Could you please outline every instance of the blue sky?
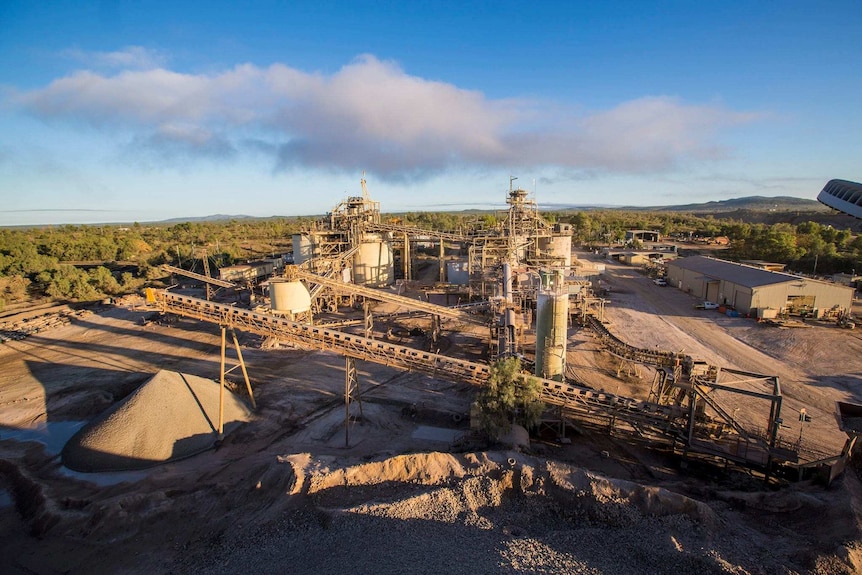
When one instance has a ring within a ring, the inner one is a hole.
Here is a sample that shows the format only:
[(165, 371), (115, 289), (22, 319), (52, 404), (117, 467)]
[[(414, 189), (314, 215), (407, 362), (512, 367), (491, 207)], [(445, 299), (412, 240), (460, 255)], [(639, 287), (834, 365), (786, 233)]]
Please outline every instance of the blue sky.
[(324, 213), (347, 195), (358, 195), (363, 171), (373, 198), (387, 211), (503, 207), (510, 175), (544, 207), (559, 205), (671, 205), (754, 195), (814, 198), (829, 178), (862, 180), (862, 4), (858, 2), (506, 2), (257, 2), (249, 9), (232, 2), (37, 2), (5, 0), (0, 8), (0, 225), (142, 221), (213, 214), (302, 215)]

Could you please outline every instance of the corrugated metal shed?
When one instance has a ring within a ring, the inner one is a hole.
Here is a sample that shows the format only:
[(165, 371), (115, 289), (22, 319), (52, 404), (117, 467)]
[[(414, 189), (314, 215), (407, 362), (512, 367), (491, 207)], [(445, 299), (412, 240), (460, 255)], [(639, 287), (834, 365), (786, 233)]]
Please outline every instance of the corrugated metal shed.
[(799, 281), (800, 277), (789, 274), (769, 271), (756, 267), (713, 258), (705, 256), (690, 256), (692, 257), (681, 258), (668, 263), (667, 267), (677, 267), (702, 274), (710, 278), (729, 281), (735, 284), (751, 288), (782, 283), (790, 281)]
[(786, 273), (769, 271), (753, 266), (726, 261), (704, 256), (693, 256), (666, 263), (668, 283), (704, 300), (732, 306), (741, 313), (752, 313), (757, 310), (784, 310), (811, 313), (818, 317), (827, 310), (848, 309), (852, 306), (853, 289), (839, 284), (815, 280)]

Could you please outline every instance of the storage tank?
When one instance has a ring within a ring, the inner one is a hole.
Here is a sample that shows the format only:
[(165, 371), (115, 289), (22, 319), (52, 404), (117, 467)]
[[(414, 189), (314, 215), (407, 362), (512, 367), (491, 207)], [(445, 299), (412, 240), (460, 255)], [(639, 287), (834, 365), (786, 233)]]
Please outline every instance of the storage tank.
[(539, 237), (539, 247), (540, 251), (551, 256), (560, 261), (560, 264), (567, 273), (572, 266), (572, 239), (570, 235), (556, 235), (552, 236)]
[(275, 313), (295, 315), (296, 314), (309, 311), (311, 307), (311, 299), (308, 289), (299, 281), (272, 281), (269, 285), (269, 290), (271, 306), (271, 310)]
[(314, 248), (314, 241), (312, 235), (303, 233), (304, 234), (294, 234), (292, 237), (294, 264), (299, 265), (308, 260), (313, 258)]
[(562, 270), (555, 270), (551, 272), (541, 272), (541, 284), (537, 298), (536, 341), (536, 353), (535, 372), (536, 376), (559, 381), (563, 381), (565, 375), (567, 330), (568, 324), (568, 294), (564, 283)]
[(359, 249), (353, 259), (353, 279), (356, 284), (375, 287), (380, 287), (391, 285), (394, 281), (394, 272), (393, 253), (390, 243), (384, 240), (378, 234), (367, 234), (360, 245)]

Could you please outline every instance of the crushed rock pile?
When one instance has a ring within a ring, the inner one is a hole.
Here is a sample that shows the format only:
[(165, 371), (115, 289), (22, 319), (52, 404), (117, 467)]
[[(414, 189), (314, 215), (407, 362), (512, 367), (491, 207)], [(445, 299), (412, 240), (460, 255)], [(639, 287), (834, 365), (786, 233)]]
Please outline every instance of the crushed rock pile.
[(738, 514), (719, 501), (716, 507), (667, 489), (604, 477), (574, 466), (506, 451), (470, 454), (422, 453), (395, 456), (379, 461), (349, 464), (333, 456), (284, 455), (268, 466), (254, 490), (278, 508), (277, 518), (220, 539), (214, 547), (208, 538), (204, 551), (176, 557), (171, 569), (186, 573), (278, 573), (288, 567), (293, 575), (345, 572), (385, 574), (418, 573), (520, 573), (649, 574), (852, 573), (853, 561), (811, 549), (804, 555), (804, 535), (764, 533), (727, 524), (728, 517)]
[[(219, 400), (220, 384), (197, 376), (162, 370), (122, 401), (82, 428), (65, 445), (61, 454), (63, 464), (70, 469), (82, 472), (124, 471), (142, 469), (170, 461), (181, 459), (211, 449), (218, 437)], [(251, 419), (252, 413), (241, 399), (226, 389), (224, 403), (224, 428), (225, 434)]]

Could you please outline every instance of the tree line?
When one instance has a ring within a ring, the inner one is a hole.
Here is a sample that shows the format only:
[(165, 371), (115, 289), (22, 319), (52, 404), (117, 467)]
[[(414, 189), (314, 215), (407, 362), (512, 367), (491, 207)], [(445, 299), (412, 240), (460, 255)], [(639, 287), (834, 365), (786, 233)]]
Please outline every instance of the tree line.
[[(203, 271), (202, 259), (206, 257), (213, 269), (257, 258), (291, 251), (291, 236), (309, 223), (307, 218), (272, 218), (152, 225), (71, 225), (24, 228), (0, 228), (0, 307), (35, 296), (80, 301), (132, 292), (164, 275), (158, 268), (165, 263)], [(591, 248), (622, 241), (628, 229), (658, 230), (663, 237), (692, 238), (728, 237), (731, 247), (722, 255), (730, 259), (757, 259), (783, 263), (792, 271), (823, 274), (862, 272), (862, 235), (821, 222), (809, 221), (768, 224), (709, 215), (701, 216), (687, 213), (598, 210), (543, 212), (543, 217), (549, 222), (571, 224), (573, 231), (573, 243)], [(383, 220), (415, 227), (447, 231), (492, 230), (505, 224), (506, 212), (479, 213), (415, 212), (385, 215)], [(111, 267), (108, 262), (124, 262), (123, 268)]]
[[(248, 219), (213, 222), (187, 222), (170, 225), (69, 225), (23, 228), (0, 228), (0, 310), (10, 303), (45, 297), (61, 300), (85, 301), (134, 292), (147, 283), (165, 275), (158, 268), (165, 263), (203, 271), (202, 260), (206, 256), (213, 269), (270, 254), (289, 252), (291, 235), (300, 228), (301, 220), (293, 218), (268, 219)], [(111, 265), (119, 261), (123, 266)]]

